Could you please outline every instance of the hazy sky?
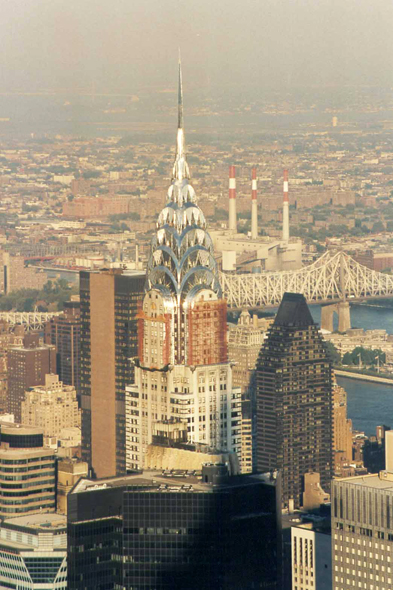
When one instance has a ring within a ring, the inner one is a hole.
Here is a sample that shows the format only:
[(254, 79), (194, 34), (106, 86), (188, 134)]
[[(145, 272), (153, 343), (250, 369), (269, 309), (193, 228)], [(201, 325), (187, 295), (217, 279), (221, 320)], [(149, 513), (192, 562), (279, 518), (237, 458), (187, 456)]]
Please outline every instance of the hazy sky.
[(0, 73), (0, 92), (31, 91), (46, 89), (88, 89), (94, 87), (97, 92), (137, 92), (143, 87), (173, 87), (175, 83), (177, 48), (181, 47), (184, 73), (188, 88), (198, 86), (207, 91), (220, 86), (230, 89), (233, 85), (251, 85), (258, 89), (285, 84), (335, 84), (393, 85), (393, 0), (87, 0), (1, 0)]

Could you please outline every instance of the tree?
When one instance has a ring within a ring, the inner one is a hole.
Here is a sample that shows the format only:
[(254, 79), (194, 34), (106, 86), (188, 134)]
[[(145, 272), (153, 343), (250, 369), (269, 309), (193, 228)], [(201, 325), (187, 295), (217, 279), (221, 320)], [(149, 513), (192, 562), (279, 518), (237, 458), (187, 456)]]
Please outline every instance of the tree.
[(326, 344), (327, 352), (334, 366), (335, 365), (340, 365), (341, 363), (341, 355), (339, 351), (337, 349), (332, 342), (328, 341)]

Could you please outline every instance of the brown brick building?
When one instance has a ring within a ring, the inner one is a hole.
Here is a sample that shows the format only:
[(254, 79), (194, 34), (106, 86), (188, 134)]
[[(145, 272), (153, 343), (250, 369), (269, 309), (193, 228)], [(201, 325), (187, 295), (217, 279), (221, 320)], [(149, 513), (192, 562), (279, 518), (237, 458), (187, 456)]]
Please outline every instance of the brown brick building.
[(56, 373), (56, 351), (55, 346), (43, 344), (38, 334), (28, 334), (24, 336), (23, 345), (11, 347), (7, 353), (8, 369), (8, 412), (13, 413), (16, 422), (21, 422), (21, 403), (24, 399), (26, 391), (31, 387), (45, 384), (45, 375), (52, 373)]

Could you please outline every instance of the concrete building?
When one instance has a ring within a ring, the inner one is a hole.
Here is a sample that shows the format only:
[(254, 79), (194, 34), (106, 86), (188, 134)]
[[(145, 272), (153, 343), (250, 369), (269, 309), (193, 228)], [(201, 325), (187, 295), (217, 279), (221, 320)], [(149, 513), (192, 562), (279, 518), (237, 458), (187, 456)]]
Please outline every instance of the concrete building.
[(45, 384), (33, 388), (25, 393), (25, 398), (21, 405), (22, 424), (26, 426), (35, 426), (43, 429), (44, 437), (44, 442), (46, 446), (58, 446), (58, 441), (61, 437), (61, 432), (67, 428), (81, 428), (81, 411), (78, 405), (75, 387), (68, 385), (64, 385), (59, 379), (58, 375), (49, 374), (45, 376)]
[(120, 270), (89, 272), (81, 271), (80, 277), (81, 327), (80, 352), (80, 377), (82, 420), (82, 456), (98, 478), (126, 473), (125, 424), (125, 386), (134, 382), (134, 366), (129, 362), (131, 358), (136, 357), (138, 349), (137, 318), (138, 306), (144, 292), (145, 274), (137, 271), (124, 271)]
[(54, 345), (56, 348), (57, 372), (60, 380), (66, 385), (74, 385), (79, 395), (80, 386), (80, 303), (71, 301), (64, 304), (64, 310), (63, 314), (53, 317), (47, 324), (45, 328), (45, 343)]
[(65, 517), (57, 514), (44, 512), (39, 514), (20, 516), (12, 518), (8, 517), (0, 523), (0, 588), (6, 590), (13, 589), (44, 590), (67, 590), (67, 523)]
[(234, 270), (232, 267), (237, 258), (242, 259), (242, 265), (235, 264), (236, 270), (249, 270), (254, 272), (269, 271), (294, 270), (302, 267), (302, 241), (297, 238), (289, 238), (289, 209), (288, 186), (288, 171), (284, 170), (283, 201), (283, 228), (281, 241), (270, 237), (257, 237), (257, 206), (256, 183), (256, 170), (253, 169), (251, 212), (251, 235), (247, 237), (241, 233), (237, 233), (235, 166), (229, 166), (229, 218), (228, 229), (212, 231), (211, 235), (216, 252), (221, 253), (223, 258), (223, 270)]
[(44, 385), (46, 375), (52, 373), (56, 373), (56, 348), (52, 345), (47, 345), (43, 343), (38, 334), (31, 333), (25, 335), (23, 339), (23, 345), (14, 346), (10, 347), (7, 354), (8, 370), (8, 412), (13, 413), (15, 417), (15, 422), (21, 422), (21, 404), (24, 399), (26, 391), (35, 386), (40, 385)]
[[(229, 476), (227, 466), (207, 464), (198, 472), (179, 471), (172, 473), (149, 471), (142, 474), (96, 481), (81, 479), (71, 491), (68, 498), (68, 590), (95, 590), (104, 584), (107, 590), (118, 588), (189, 590), (210, 590), (214, 588), (225, 590), (247, 590), (251, 588), (264, 588), (270, 590), (281, 590), (279, 555), (280, 540), (279, 527), (279, 479), (269, 475)], [(90, 547), (87, 560), (85, 548)]]
[(20, 426), (19, 424), (4, 423), (0, 425), (0, 517), (4, 518), (43, 511), (54, 511), (56, 507), (56, 480), (55, 457), (54, 450), (43, 447), (43, 434), (42, 429)]
[(181, 75), (179, 71), (179, 105), (176, 155), (166, 205), (159, 215), (148, 264), (146, 290), (138, 317), (138, 354), (135, 360), (135, 382), (127, 388), (126, 410), (127, 416), (127, 470), (143, 468), (147, 447), (152, 441), (154, 423), (176, 420), (187, 424), (189, 442), (195, 444), (201, 443), (221, 451), (241, 451), (241, 389), (233, 387), (232, 368), (228, 358), (227, 339), (227, 305), (223, 298), (211, 239), (208, 233), (206, 219), (198, 206), (195, 192), (189, 181), (190, 175), (185, 152), (182, 104)]
[(319, 523), (324, 520), (318, 516), (316, 519), (308, 522), (304, 522), (296, 526), (291, 527), (292, 572), (292, 590), (332, 590), (332, 564), (331, 533), (330, 528), (326, 530)]
[(284, 506), (301, 506), (304, 487), (304, 475), (310, 472), (320, 473), (321, 488), (329, 493), (332, 472), (332, 446), (333, 432), (332, 409), (332, 367), (323, 338), (313, 320), (303, 295), (286, 292), (259, 356), (257, 366), (257, 468), (262, 472), (277, 469), (282, 470), (282, 493)]

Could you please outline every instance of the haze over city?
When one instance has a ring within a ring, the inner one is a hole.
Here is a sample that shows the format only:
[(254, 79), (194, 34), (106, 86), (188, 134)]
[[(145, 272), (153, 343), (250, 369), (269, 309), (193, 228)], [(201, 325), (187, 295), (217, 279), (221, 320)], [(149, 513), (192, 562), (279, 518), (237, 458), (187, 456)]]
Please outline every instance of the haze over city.
[(242, 87), (257, 93), (273, 88), (292, 89), (303, 85), (316, 87), (335, 86), (337, 90), (348, 85), (375, 86), (391, 86), (393, 82), (393, 42), (391, 34), (393, 7), (389, 0), (374, 2), (367, 0), (266, 0), (262, 1), (204, 0), (183, 2), (176, 0), (136, 2), (125, 0), (86, 0), (80, 2), (61, 0), (37, 0), (30, 2), (17, 0), (2, 4), (3, 29), (0, 45), (0, 92), (42, 92), (47, 91), (90, 92), (94, 84), (97, 93), (137, 93), (144, 90), (173, 89), (173, 61), (180, 45), (187, 73), (190, 97), (196, 88), (212, 95)]

